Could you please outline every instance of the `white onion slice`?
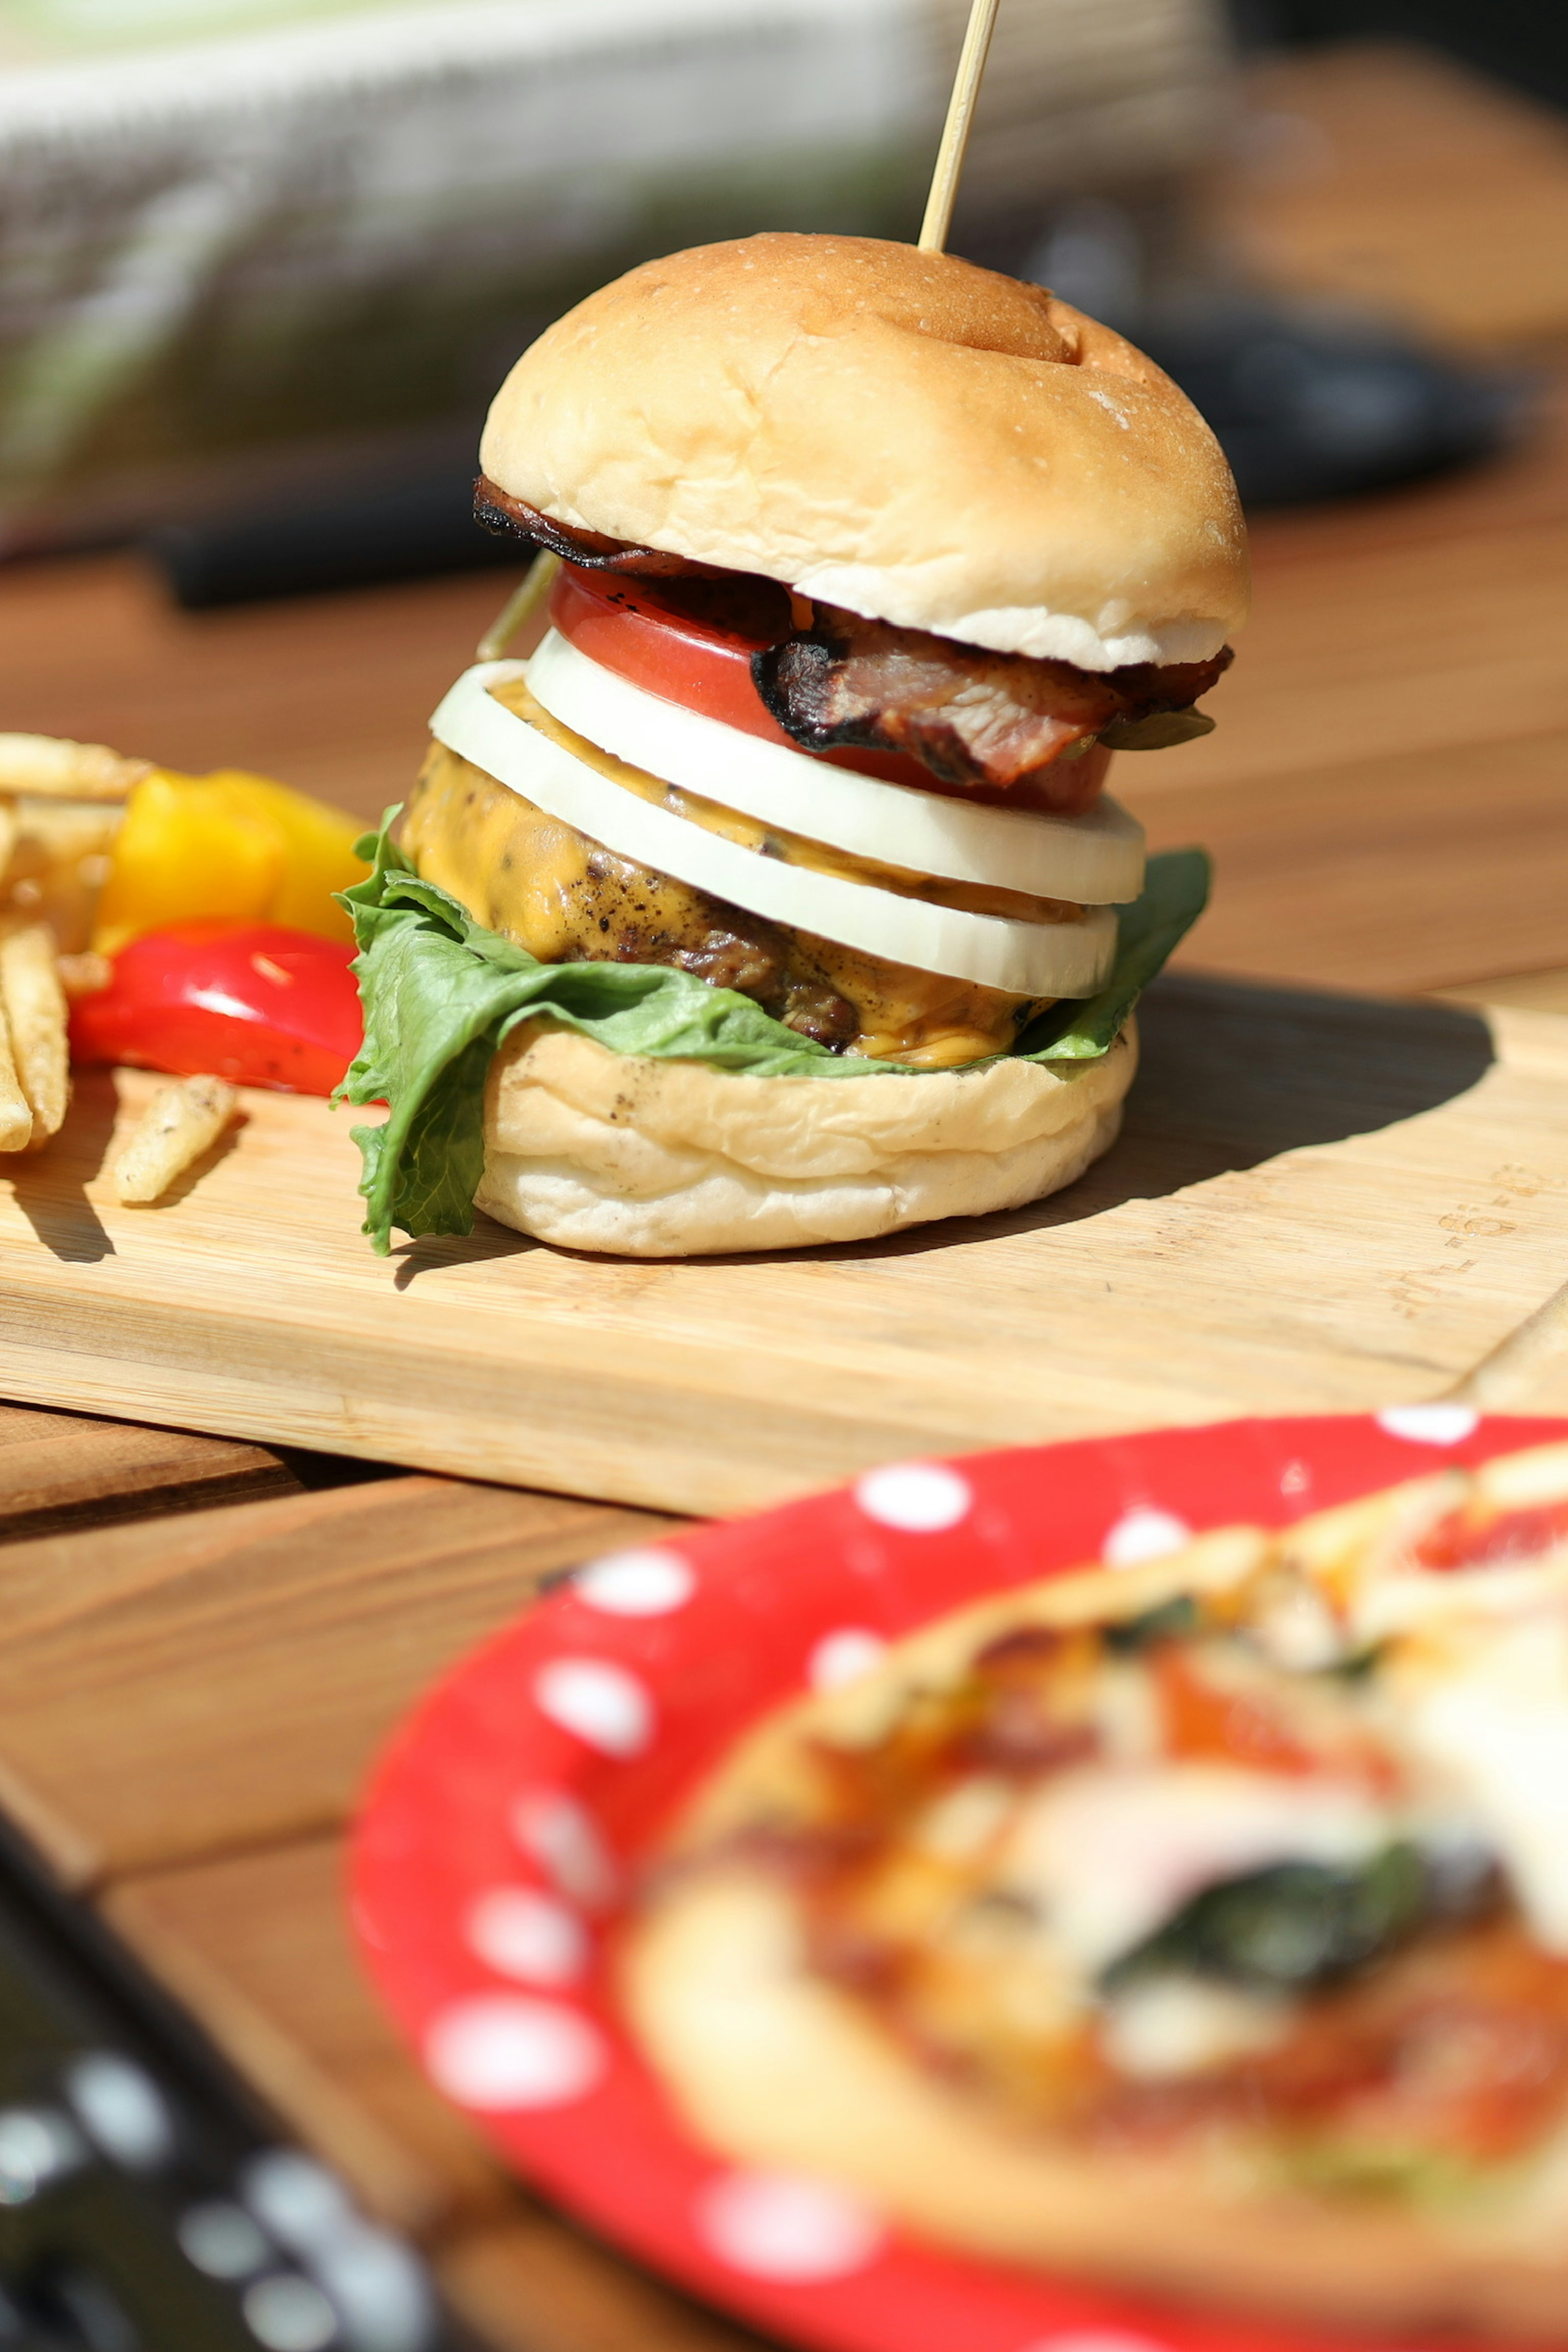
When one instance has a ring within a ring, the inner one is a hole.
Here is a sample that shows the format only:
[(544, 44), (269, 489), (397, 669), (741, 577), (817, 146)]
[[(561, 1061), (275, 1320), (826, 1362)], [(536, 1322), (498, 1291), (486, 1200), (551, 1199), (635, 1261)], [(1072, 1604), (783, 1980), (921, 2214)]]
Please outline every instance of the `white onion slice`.
[(546, 710), (573, 731), (668, 782), (816, 841), (931, 876), (992, 885), (1081, 904), (1106, 905), (1131, 901), (1142, 888), (1145, 861), (1143, 827), (1108, 796), (1079, 816), (995, 809), (881, 781), (763, 740), (655, 696), (593, 661), (552, 628), (525, 667), (531, 689)]
[(500, 703), (488, 688), (527, 673), (522, 663), (476, 664), (456, 682), (431, 719), (431, 731), (448, 749), (610, 851), (764, 917), (885, 959), (1025, 996), (1079, 997), (1089, 994), (1107, 978), (1116, 949), (1116, 919), (1110, 908), (1095, 908), (1082, 920), (1037, 924), (952, 909), (762, 856), (671, 814), (613, 782)]

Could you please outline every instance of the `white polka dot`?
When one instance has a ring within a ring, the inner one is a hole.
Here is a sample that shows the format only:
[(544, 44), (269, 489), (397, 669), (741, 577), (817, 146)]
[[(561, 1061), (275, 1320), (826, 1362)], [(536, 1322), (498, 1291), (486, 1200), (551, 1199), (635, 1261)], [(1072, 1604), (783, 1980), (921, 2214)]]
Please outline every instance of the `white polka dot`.
[(255, 2282), (243, 2292), (241, 2309), (251, 2336), (268, 2352), (321, 2352), (341, 2339), (335, 2308), (318, 2286), (300, 2276), (276, 2275)]
[(654, 1713), (651, 1698), (640, 1682), (624, 1668), (603, 1660), (561, 1657), (542, 1667), (534, 1681), (534, 1698), (542, 1714), (599, 1752), (620, 1759), (642, 1754), (653, 1738)]
[(575, 1799), (559, 1790), (527, 1791), (515, 1801), (510, 1817), (511, 1832), (522, 1852), (543, 1870), (559, 1893), (588, 1910), (602, 1910), (614, 1902), (619, 1890), (619, 1873), (593, 1818)]
[(1116, 2328), (1090, 2328), (1071, 2330), (1033, 2341), (1025, 2352), (1172, 2352), (1169, 2346), (1145, 2335)]
[(486, 1891), (470, 1906), (465, 1924), (467, 1943), (474, 1955), (500, 1974), (526, 1982), (557, 1986), (573, 1982), (584, 1972), (589, 1950), (588, 1936), (581, 1921), (568, 1909), (552, 1898), (524, 1888), (500, 1886)]
[(1100, 1547), (1103, 1562), (1113, 1567), (1127, 1567), (1173, 1554), (1192, 1539), (1192, 1529), (1181, 1517), (1156, 1508), (1142, 1506), (1130, 1510), (1110, 1528)]
[(605, 2072), (605, 2052), (597, 2032), (586, 2019), (567, 2008), (511, 1994), (489, 1994), (460, 2000), (439, 2013), (426, 2035), (426, 2068), (438, 2087), (457, 2103), (484, 2112), (551, 2107), (571, 2103), (584, 2095)]
[(868, 1472), (857, 1482), (853, 1494), (861, 1510), (875, 1522), (907, 1533), (942, 1532), (959, 1523), (972, 1508), (973, 1494), (967, 1483), (956, 1471), (939, 1464), (914, 1462), (889, 1465)]
[(612, 1615), (635, 1617), (656, 1616), (678, 1611), (689, 1600), (696, 1586), (696, 1572), (679, 1554), (655, 1547), (611, 1554), (585, 1567), (574, 1581), (577, 1596), (595, 1609)]
[(1481, 1417), (1475, 1409), (1458, 1402), (1435, 1402), (1390, 1407), (1375, 1415), (1379, 1426), (1388, 1434), (1414, 1443), (1440, 1446), (1455, 1445), (1472, 1434)]
[(864, 2268), (880, 2252), (881, 2225), (865, 2207), (838, 2189), (812, 2179), (784, 2174), (735, 2172), (708, 2183), (699, 2197), (696, 2218), (700, 2231), (712, 2252), (733, 2269), (756, 2277), (803, 2283), (836, 2279)]
[(858, 1680), (885, 1656), (888, 1645), (880, 1636), (866, 1629), (844, 1628), (824, 1636), (814, 1647), (808, 1664), (808, 1678), (813, 1688), (819, 1691), (836, 1690)]

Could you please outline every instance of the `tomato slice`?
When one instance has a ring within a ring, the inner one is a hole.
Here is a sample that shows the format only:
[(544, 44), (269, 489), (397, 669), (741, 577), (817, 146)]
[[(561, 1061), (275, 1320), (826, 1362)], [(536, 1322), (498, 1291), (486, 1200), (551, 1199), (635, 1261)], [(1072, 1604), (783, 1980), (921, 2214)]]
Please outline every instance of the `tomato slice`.
[(72, 1054), (82, 1061), (126, 1063), (182, 1075), (211, 1074), (238, 1084), (325, 1096), (336, 1087), (363, 1041), (363, 1022), (350, 945), (292, 929), (262, 923), (191, 921), (141, 935), (114, 956), (110, 986), (76, 1003), (71, 1016)]
[(1476, 1524), (1463, 1510), (1447, 1515), (1426, 1532), (1414, 1547), (1414, 1559), (1422, 1567), (1436, 1572), (1516, 1566), (1546, 1554), (1568, 1539), (1568, 1500), (1515, 1508)]
[[(751, 673), (751, 656), (789, 634), (794, 625), (788, 593), (772, 582), (744, 577), (650, 580), (567, 565), (557, 573), (548, 611), (552, 623), (584, 655), (647, 691), (754, 736), (801, 751), (774, 721), (757, 693)], [(1062, 771), (1054, 767), (1006, 789), (968, 786), (942, 780), (911, 756), (850, 746), (807, 755), (912, 789), (999, 807), (1062, 812)], [(1096, 743), (1072, 765), (1071, 810), (1089, 807), (1103, 787), (1111, 755)]]
[[(800, 752), (802, 748), (778, 727), (758, 694), (751, 672), (752, 656), (789, 634), (795, 625), (787, 593), (761, 579), (648, 581), (563, 565), (551, 596), (550, 619), (583, 654), (645, 690), (758, 738)], [(849, 747), (810, 755), (915, 789), (931, 789), (937, 782), (922, 763), (905, 755)]]
[(763, 740), (790, 744), (762, 702), (751, 677), (751, 656), (790, 633), (793, 625), (787, 594), (767, 583), (736, 583), (742, 593), (725, 595), (726, 582), (692, 581), (684, 595), (659, 593), (676, 585), (562, 565), (549, 603), (551, 622), (585, 656), (645, 690)]

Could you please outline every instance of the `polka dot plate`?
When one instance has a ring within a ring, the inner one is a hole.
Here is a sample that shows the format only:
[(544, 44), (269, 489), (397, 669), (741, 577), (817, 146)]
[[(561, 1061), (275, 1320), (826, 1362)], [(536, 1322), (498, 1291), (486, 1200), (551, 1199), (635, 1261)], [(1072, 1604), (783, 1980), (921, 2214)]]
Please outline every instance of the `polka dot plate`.
[(1367, 1417), (1253, 1421), (878, 1468), (848, 1487), (590, 1563), (451, 1674), (406, 1724), (381, 1763), (363, 1813), (353, 1860), (353, 1910), (364, 1958), (438, 2090), (473, 2117), (509, 2163), (610, 2239), (708, 2300), (788, 2339), (845, 2352), (1337, 2352), (1331, 2340), (1201, 2313), (1156, 2311), (1081, 2284), (965, 2258), (900, 2235), (827, 2181), (732, 2168), (690, 2138), (617, 2019), (606, 1954), (624, 1895), (672, 1811), (753, 1718), (804, 1689), (850, 1679), (890, 1641), (979, 1594), (1097, 1560), (1122, 1566), (1178, 1548), (1190, 1533), (1239, 1520), (1275, 1526), (1451, 1461), (1468, 1463), (1568, 1434), (1568, 1423), (1479, 1418), (1458, 1405), (1434, 1403)]

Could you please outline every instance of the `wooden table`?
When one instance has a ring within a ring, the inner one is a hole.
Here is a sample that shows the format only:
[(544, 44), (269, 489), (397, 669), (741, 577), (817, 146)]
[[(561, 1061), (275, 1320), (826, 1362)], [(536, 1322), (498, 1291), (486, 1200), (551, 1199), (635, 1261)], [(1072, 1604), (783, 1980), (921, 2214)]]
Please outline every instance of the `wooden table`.
[[(400, 1712), (446, 1663), (518, 1609), (550, 1570), (670, 1522), (626, 1509), (428, 1476), (364, 1477), (264, 1447), (11, 1408), (0, 1419), (0, 1800), (64, 1882), (85, 1891), (305, 2141), (342, 2168), (371, 2208), (423, 2242), (449, 2295), (496, 2347), (542, 2352), (692, 2352), (750, 2341), (591, 2244), (500, 2176), (465, 2126), (422, 2086), (356, 1975), (337, 1892), (341, 1835), (366, 1761)], [(1126, 772), (1125, 787), (1159, 844), (1207, 840), (1223, 877), (1214, 910), (1183, 959), (1215, 973), (1568, 1012), (1568, 400), (1549, 392), (1535, 436), (1485, 471), (1352, 507), (1268, 520), (1258, 531), (1258, 611), (1211, 740)], [(253, 765), (372, 814), (405, 792), (419, 758), (424, 719), (499, 602), (494, 575), (187, 619), (173, 613), (132, 557), (110, 555), (0, 573), (0, 632), (12, 653), (4, 724), (97, 738), (184, 766)], [(1245, 202), (1234, 201), (1317, 284), (1333, 244), (1297, 205)], [(1357, 123), (1370, 85), (1314, 63), (1284, 90), (1306, 120)], [(1439, 139), (1405, 82), (1405, 177), (1386, 186), (1385, 272), (1407, 228), (1413, 118), (1458, 180), (1449, 116)], [(1568, 285), (1548, 299), (1544, 262), (1514, 308), (1533, 338), (1568, 327)], [(1214, 1165), (1241, 1165), (1225, 1073), (1211, 1072)], [(1568, 178), (1549, 139), (1532, 166), (1547, 217)], [(1479, 109), (1517, 202), (1522, 163), (1488, 105)]]

